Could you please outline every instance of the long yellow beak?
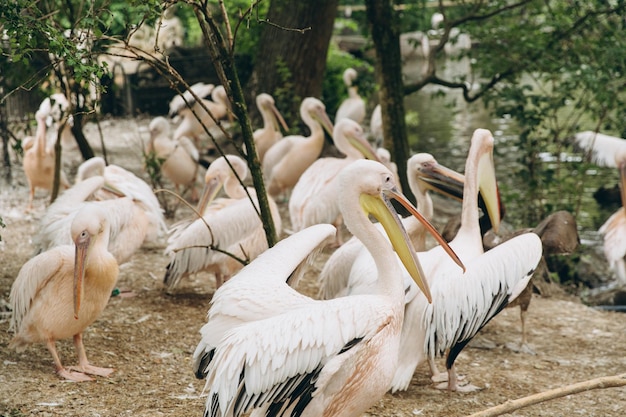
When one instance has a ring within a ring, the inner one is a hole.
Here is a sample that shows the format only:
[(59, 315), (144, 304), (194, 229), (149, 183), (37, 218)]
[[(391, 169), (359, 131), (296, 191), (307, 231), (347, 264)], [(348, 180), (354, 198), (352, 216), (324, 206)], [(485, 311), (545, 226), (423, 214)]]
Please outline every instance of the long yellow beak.
[(373, 160), (377, 161), (382, 163), (376, 152), (364, 136), (358, 135), (359, 136), (351, 135), (347, 135), (347, 139), (350, 145), (359, 151), (366, 159)]
[(459, 173), (440, 164), (436, 163), (427, 168), (420, 170), (417, 174), (418, 179), (426, 186), (426, 188), (462, 202), (463, 194), (463, 189), (465, 181), (464, 175)]
[(424, 294), (430, 303), (432, 302), (432, 296), (422, 268), (416, 256), (416, 252), (412, 246), (404, 228), (395, 210), (384, 193), (380, 196), (374, 196), (367, 194), (360, 195), (360, 202), (365, 212), (371, 215), (377, 219), (383, 227), (396, 253), (416, 284)]
[(483, 155), (480, 160), (478, 166), (478, 179), (479, 191), (482, 196), (489, 217), (494, 231), (497, 233), (501, 221), (499, 193), (495, 173), (495, 168), (493, 160), (493, 154), (490, 152)]
[(86, 237), (81, 236), (76, 242), (74, 274), (74, 315), (75, 319), (78, 319), (78, 313), (80, 309), (81, 301), (84, 292), (83, 285), (85, 270), (85, 264), (88, 246), (89, 247), (90, 238), (87, 234)]
[[(275, 105), (271, 104), (270, 105), (270, 109), (272, 113), (273, 113), (275, 117), (274, 124), (275, 127), (278, 131), (280, 128), (281, 125), (286, 133), (289, 129), (282, 115), (278, 110)], [(280, 126), (277, 124), (280, 123)]]

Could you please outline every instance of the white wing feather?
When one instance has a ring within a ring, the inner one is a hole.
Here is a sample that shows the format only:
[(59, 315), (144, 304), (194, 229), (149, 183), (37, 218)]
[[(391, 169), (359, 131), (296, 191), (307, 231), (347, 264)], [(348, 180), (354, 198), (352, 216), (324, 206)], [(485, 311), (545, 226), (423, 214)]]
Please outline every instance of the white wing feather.
[(626, 140), (621, 138), (591, 131), (576, 133), (575, 138), (576, 144), (585, 150), (591, 152), (593, 162), (599, 165), (609, 167), (617, 167), (615, 157), (617, 154), (622, 153), (626, 150)]

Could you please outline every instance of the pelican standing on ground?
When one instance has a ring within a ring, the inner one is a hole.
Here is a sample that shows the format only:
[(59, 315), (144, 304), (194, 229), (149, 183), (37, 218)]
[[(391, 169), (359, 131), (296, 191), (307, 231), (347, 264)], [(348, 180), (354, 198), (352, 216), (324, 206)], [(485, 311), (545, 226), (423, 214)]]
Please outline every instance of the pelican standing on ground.
[(626, 254), (626, 139), (621, 138), (591, 131), (576, 133), (575, 140), (578, 146), (592, 153), (592, 159), (597, 165), (617, 168), (620, 176), (620, 186), (622, 205), (597, 231), (604, 236), (604, 243), (603, 247), (605, 256), (610, 265), (611, 269), (615, 272), (618, 282), (622, 285), (626, 284), (626, 262), (624, 258)]
[[(318, 159), (306, 169), (294, 187), (289, 202), (289, 213), (291, 221), (292, 230), (296, 232), (314, 224), (329, 223), (338, 228), (342, 225), (342, 218), (336, 197), (339, 190), (339, 173), (347, 166), (356, 160), (364, 158), (378, 161), (378, 156), (366, 139), (362, 127), (352, 119), (342, 119), (335, 126), (333, 132), (333, 140), (338, 150), (344, 154), (345, 158), (327, 157)], [(335, 246), (339, 246), (343, 243), (340, 230), (338, 230)]]
[[(53, 186), (55, 162), (55, 151), (53, 147), (48, 147), (46, 139), (46, 120), (50, 114), (51, 110), (51, 103), (49, 99), (43, 101), (35, 115), (37, 121), (37, 125), (35, 137), (32, 146), (25, 146), (25, 151), (23, 159), (23, 168), (29, 184), (29, 202), (27, 207), (27, 211), (32, 210), (34, 197), (36, 188), (42, 188), (47, 190), (51, 190)], [(60, 186), (68, 189), (69, 183), (63, 171), (61, 171)]]
[(348, 92), (348, 97), (340, 105), (336, 113), (335, 122), (336, 123), (345, 118), (348, 118), (353, 120), (360, 124), (364, 121), (366, 113), (366, 107), (365, 102), (358, 93), (358, 87), (353, 85), (354, 79), (355, 81), (358, 75), (356, 70), (352, 68), (347, 68), (343, 74), (343, 80)]
[[(286, 283), (298, 265), (307, 259), (313, 250), (332, 239), (335, 228), (329, 225), (316, 225), (288, 237), (263, 254), (218, 290), (213, 297), (207, 323), (201, 330), (202, 338), (194, 354), (196, 376), (206, 379), (205, 389), (209, 391), (204, 416), (239, 416), (254, 409), (253, 415), (325, 415), (339, 417), (359, 416), (386, 393), (394, 370), (403, 313), (404, 286), (398, 275), (401, 271), (394, 252), (394, 248), (420, 287), (428, 293), (412, 248), (388, 199), (393, 197), (406, 205), (411, 204), (397, 192), (391, 172), (377, 161), (358, 160), (342, 171), (338, 196), (347, 227), (359, 238), (374, 257), (379, 278), (380, 290), (377, 294), (326, 300), (316, 300), (300, 294)], [(384, 224), (389, 240), (385, 239), (367, 217), (371, 214)]]
[[(109, 376), (114, 369), (95, 367), (89, 363), (83, 346), (82, 333), (100, 314), (107, 304), (118, 277), (118, 265), (113, 256), (108, 252), (109, 228), (106, 216), (102, 211), (92, 205), (87, 205), (79, 212), (72, 223), (71, 232), (74, 245), (60, 246), (38, 255), (24, 264), (11, 288), (10, 298), (13, 314), (10, 327), (17, 333), (8, 346), (21, 352), (28, 344), (44, 342), (53, 357), (57, 374), (66, 379), (76, 381), (87, 381), (92, 379), (85, 374)], [(56, 340), (72, 337), (78, 355), (79, 367), (65, 368), (62, 364), (55, 346)]]
[(416, 366), (426, 358), (429, 362), (434, 381), (443, 380), (434, 363), (435, 356), (446, 352), (447, 383), (445, 387), (450, 391), (472, 391), (478, 388), (472, 385), (459, 386), (454, 363), (458, 355), (477, 333), (484, 326), (523, 291), (531, 277), (542, 255), (541, 241), (535, 233), (526, 233), (501, 244), (485, 253), (483, 248), (478, 216), (478, 192), (482, 194), (493, 228), (497, 231), (501, 219), (493, 159), (493, 137), (487, 129), (477, 129), (473, 135), (466, 163), (461, 226), (456, 236), (449, 244), (460, 257), (467, 269), (464, 273), (454, 264), (448, 261), (440, 246), (418, 255), (428, 275), (434, 302), (432, 307), (414, 285), (408, 292), (403, 339), (401, 343), (399, 365), (391, 390), (407, 389)]
[[(202, 271), (214, 273), (217, 288), (243, 267), (241, 260), (251, 261), (268, 248), (267, 240), (259, 212), (255, 190), (251, 188), (244, 189), (237, 177), (243, 181), (249, 173), (245, 160), (233, 155), (217, 158), (208, 168), (205, 177), (205, 188), (198, 204), (197, 210), (203, 217), (180, 222), (172, 226), (165, 254), (171, 257), (164, 278), (164, 283), (168, 290), (172, 290), (185, 276)], [(272, 198), (268, 198), (269, 204), (277, 235), (281, 232), (281, 220), (278, 208)], [(227, 198), (213, 200), (223, 185)], [(234, 259), (226, 253), (236, 256), (240, 260)], [(254, 203), (249, 199), (248, 194), (253, 198)], [(235, 169), (236, 175), (228, 163)]]
[(286, 197), (286, 193), (294, 187), (302, 174), (321, 154), (324, 143), (324, 130), (331, 136), (333, 131), (333, 125), (326, 112), (324, 104), (316, 98), (308, 97), (303, 100), (300, 107), (301, 118), (310, 130), (310, 136), (294, 135), (287, 136), (280, 140), (266, 152), (263, 162), (262, 168), (268, 192), (273, 197), (281, 196)]
[(254, 131), (253, 138), (258, 158), (261, 164), (267, 150), (273, 146), (277, 141), (283, 137), (281, 130), (281, 126), (286, 131), (289, 129), (281, 114), (276, 107), (273, 97), (265, 92), (256, 96), (256, 103), (263, 120), (263, 127)]
[(182, 195), (185, 189), (191, 189), (191, 198), (194, 202), (198, 198), (195, 186), (199, 168), (199, 162), (200, 156), (197, 149), (190, 139), (183, 136), (174, 141), (170, 134), (170, 123), (163, 117), (160, 116), (153, 119), (149, 126), (150, 138), (147, 151), (152, 152), (158, 159), (163, 161), (160, 166), (160, 170), (166, 178), (174, 184), (176, 193)]

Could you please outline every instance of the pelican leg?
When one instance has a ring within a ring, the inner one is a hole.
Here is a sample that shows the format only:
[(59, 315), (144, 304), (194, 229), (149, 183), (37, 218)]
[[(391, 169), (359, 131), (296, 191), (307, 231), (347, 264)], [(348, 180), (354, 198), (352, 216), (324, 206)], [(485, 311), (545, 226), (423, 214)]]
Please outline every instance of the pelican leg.
[(61, 377), (68, 380), (78, 382), (85, 382), (90, 381), (93, 379), (83, 373), (79, 372), (71, 372), (71, 370), (64, 368), (61, 362), (56, 349), (55, 342), (53, 339), (49, 339), (46, 343), (46, 345), (53, 358), (57, 374)]
[(94, 366), (89, 364), (84, 347), (82, 339), (82, 333), (74, 335), (74, 338), (73, 338), (79, 361), (79, 367), (71, 367), (68, 369), (76, 370), (88, 374), (101, 376), (108, 377), (114, 370), (111, 368), (103, 368)]
[(430, 357), (428, 360), (429, 367), (431, 372), (431, 380), (434, 382), (438, 383), (447, 381), (448, 377), (447, 373), (443, 373), (439, 371), (434, 359), (434, 358)]
[(31, 186), (30, 187), (29, 202), (27, 207), (25, 211), (28, 213), (28, 212), (32, 211), (35, 192), (35, 187)]
[(437, 386), (438, 389), (447, 389), (449, 393), (453, 391), (458, 392), (474, 392), (482, 389), (469, 383), (461, 385), (459, 382), (460, 378), (458, 378), (454, 363), (451, 368), (448, 369), (448, 379), (447, 384), (444, 383)]

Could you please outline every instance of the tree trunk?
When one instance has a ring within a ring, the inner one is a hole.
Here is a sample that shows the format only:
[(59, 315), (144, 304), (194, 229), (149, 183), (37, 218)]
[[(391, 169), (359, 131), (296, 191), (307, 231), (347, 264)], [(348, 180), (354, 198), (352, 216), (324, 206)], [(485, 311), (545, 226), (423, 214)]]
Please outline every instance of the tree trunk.
[(380, 96), (384, 133), (384, 147), (390, 150), (392, 159), (397, 165), (403, 191), (411, 200), (415, 201), (411, 194), (406, 175), (407, 160), (409, 156), (408, 136), (406, 131), (404, 101), (404, 87), (402, 79), (402, 61), (400, 52), (399, 33), (399, 28), (396, 14), (393, 8), (393, 0), (366, 0), (366, 12), (370, 31), (375, 48), (376, 56), (375, 68), (377, 81), (380, 87)]
[(299, 119), (299, 107), (303, 98), (310, 96), (321, 98), (323, 79), (326, 67), (326, 59), (338, 3), (338, 0), (307, 0), (295, 2), (288, 0), (272, 0), (267, 15), (268, 20), (262, 33), (252, 81), (256, 85), (251, 88), (254, 94), (265, 92), (273, 95), (279, 107), (289, 119), (294, 120), (294, 116)]

